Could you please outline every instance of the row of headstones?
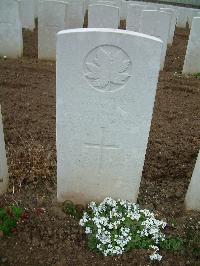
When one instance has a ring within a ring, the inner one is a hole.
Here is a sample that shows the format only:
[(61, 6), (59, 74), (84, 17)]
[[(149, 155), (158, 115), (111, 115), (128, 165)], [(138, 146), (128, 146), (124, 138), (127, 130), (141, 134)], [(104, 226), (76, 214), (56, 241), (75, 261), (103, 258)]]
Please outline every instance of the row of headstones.
[[(175, 28), (179, 21), (176, 8), (162, 8), (159, 6), (152, 5), (131, 4), (128, 5), (127, 22), (127, 30), (131, 30), (143, 33), (160, 38), (163, 42), (163, 45), (160, 70), (163, 70), (167, 48), (167, 44), (172, 44)], [(56, 51), (56, 33), (60, 30), (67, 28), (67, 24), (64, 18), (68, 17), (68, 7), (66, 3), (64, 3), (53, 1), (45, 2), (39, 5), (39, 10), (38, 53), (38, 57), (41, 59), (55, 59)], [(88, 11), (88, 28), (118, 28), (120, 21), (120, 1), (93, 0), (89, 2)], [(200, 71), (200, 67), (198, 63), (199, 58), (198, 53), (198, 46), (194, 49), (193, 41), (191, 45), (188, 46), (188, 51), (184, 67), (184, 72), (191, 73)], [(82, 27), (84, 20), (80, 20), (78, 25), (76, 24), (77, 27)], [(199, 43), (199, 37), (195, 34), (194, 42)], [(198, 25), (198, 23), (194, 23), (196, 26), (193, 32), (195, 32)], [(186, 19), (189, 18), (188, 13), (185, 11)], [(188, 10), (185, 8), (180, 8), (179, 11)], [(191, 47), (195, 51), (191, 52)]]
[[(56, 33), (63, 29), (67, 29), (65, 19), (69, 15), (66, 15), (68, 8), (66, 3), (54, 1), (44, 1), (43, 3), (39, 4), (38, 9), (38, 57), (41, 59), (56, 59)], [(161, 63), (161, 69), (163, 69), (164, 65), (165, 58), (167, 46), (169, 31), (171, 20), (172, 15), (170, 13), (166, 13), (157, 11), (144, 11), (140, 22), (139, 16), (136, 17), (135, 23), (136, 25), (139, 21), (142, 26), (138, 29), (130, 29), (136, 31), (158, 37), (163, 41), (163, 45)], [(88, 10), (88, 28), (118, 28), (120, 23), (119, 8), (115, 6), (109, 5), (107, 1), (104, 5), (102, 1), (101, 4), (93, 5), (89, 5)], [(175, 24), (173, 22), (173, 33), (174, 35)], [(136, 14), (132, 12), (134, 19)], [(81, 26), (79, 24), (79, 29)]]
[[(65, 21), (65, 28), (78, 28), (83, 26), (84, 14), (83, 7), (84, 9), (84, 0), (63, 0), (63, 2), (57, 1), (57, 5), (52, 5), (52, 11), (48, 13), (48, 11), (51, 6), (51, 0), (48, 7), (48, 1), (42, 0), (0, 0), (0, 56), (6, 56), (14, 58), (21, 57), (23, 53), (23, 45), (22, 28), (33, 30), (35, 27), (35, 20), (38, 16), (38, 6), (41, 4), (42, 8), (41, 12), (43, 12), (47, 15), (57, 11), (61, 12), (56, 16), (62, 15), (65, 11), (65, 10), (61, 10), (61, 6), (64, 9), (65, 1), (68, 8), (68, 12), (67, 21)], [(53, 20), (50, 25), (55, 27), (58, 26), (54, 24), (57, 22)], [(43, 22), (43, 18), (47, 20), (47, 18), (44, 18), (43, 14), (40, 15), (42, 24)], [(47, 5), (43, 7), (42, 3), (47, 1)], [(49, 16), (49, 21), (51, 18)], [(55, 7), (55, 11), (53, 10)]]
[[(161, 8), (157, 11), (157, 7), (153, 9), (152, 5), (146, 5), (132, 4), (132, 2), (128, 5), (127, 24), (127, 30), (131, 30), (139, 32), (160, 38), (163, 42), (163, 46), (160, 69), (163, 70), (167, 48), (167, 44), (172, 44), (176, 25), (178, 24), (178, 17), (176, 9), (168, 8)], [(49, 2), (43, 2), (39, 7), (40, 12), (39, 13), (38, 52), (38, 57), (41, 59), (55, 59), (56, 52), (56, 34), (59, 30), (67, 28), (66, 26), (65, 17), (67, 12), (62, 10), (68, 10), (67, 4), (51, 1)], [(120, 11), (121, 1), (112, 1), (94, 0), (89, 2), (88, 11), (88, 28), (118, 28), (120, 21)], [(184, 68), (184, 72), (191, 73), (200, 71), (200, 66), (196, 63), (199, 59), (198, 52), (198, 44), (195, 49), (192, 41), (192, 46), (188, 45), (189, 52), (186, 54), (190, 55), (186, 59)], [(199, 44), (199, 36), (195, 34), (195, 38), (192, 40)], [(79, 27), (82, 27), (83, 22), (79, 21)], [(196, 27), (198, 27), (198, 23), (195, 23), (196, 26), (194, 32), (196, 31)], [(194, 51), (191, 53), (191, 47)], [(51, 21), (51, 24), (48, 22)]]
[[(27, 25), (34, 25), (29, 19), (33, 20), (34, 17), (38, 16), (39, 25), (38, 30), (38, 55), (39, 59), (55, 59), (56, 49), (56, 33), (67, 28), (80, 28), (83, 26), (84, 14), (87, 7), (85, 0), (78, 0), (70, 2), (50, 1), (41, 1), (37, 6), (37, 12), (35, 11), (34, 0), (20, 0), (20, 8), (21, 12), (18, 12), (18, 3), (14, 0), (0, 0), (1, 5), (0, 20), (2, 28), (0, 32), (2, 40), (0, 50), (0, 55), (4, 56), (17, 57), (22, 56), (23, 45), (21, 27), (19, 17), (19, 13), (24, 14), (22, 21), (25, 28)], [(127, 23), (127, 30), (131, 30), (143, 33), (157, 37), (163, 41), (163, 45), (160, 70), (162, 70), (164, 66), (167, 44), (172, 44), (176, 24), (178, 24), (177, 10), (173, 8), (160, 8), (160, 10), (156, 10), (158, 6), (145, 3), (146, 5), (136, 4), (128, 4)], [(89, 4), (93, 2), (93, 5), (89, 5), (88, 10), (89, 21), (88, 26), (92, 28), (118, 28), (120, 21), (119, 9), (122, 2), (115, 0), (90, 0)], [(195, 20), (191, 35), (190, 40), (183, 70), (184, 73), (192, 73), (200, 71), (199, 60), (199, 25), (198, 20)], [(187, 8), (180, 8), (179, 10), (184, 10)], [(133, 3), (142, 3), (135, 1)]]
[[(135, 32), (110, 29), (75, 29), (58, 32), (57, 50), (56, 99), (56, 132), (57, 160), (57, 196), (59, 201), (71, 200), (77, 203), (86, 203), (93, 200), (100, 201), (107, 196), (130, 200), (136, 202), (141, 179), (150, 128), (159, 72), (162, 47), (162, 41), (153, 37)], [(197, 162), (187, 194), (186, 199), (187, 208), (200, 209), (200, 157)], [(8, 184), (8, 174), (6, 160), (5, 145), (3, 139), (2, 119), (0, 119), (0, 193), (5, 192)]]
[(176, 15), (177, 22), (177, 26), (181, 28), (185, 28), (188, 22), (189, 28), (191, 28), (193, 16), (194, 18), (200, 10), (200, 9), (194, 8), (182, 7), (171, 5), (162, 4), (146, 2), (144, 1), (137, 1), (131, 0), (133, 1), (128, 1), (128, 3), (132, 3), (141, 4), (146, 6), (150, 9), (156, 9), (158, 10), (162, 8), (169, 8), (174, 10)]
[[(185, 27), (188, 21), (190, 28), (192, 23), (192, 19), (198, 11), (198, 9), (186, 8), (160, 4), (154, 4), (147, 2), (136, 1), (114, 0), (64, 0), (62, 1), (58, 0), (54, 1), (65, 2), (68, 4), (69, 13), (68, 11), (69, 22), (68, 28), (75, 28), (82, 27), (83, 23), (84, 16), (87, 10), (89, 5), (101, 4), (113, 6), (117, 7), (119, 9), (120, 19), (127, 19), (127, 15), (129, 11), (130, 4), (135, 3), (141, 4), (142, 2), (149, 9), (172, 8), (174, 9), (176, 14), (177, 20), (177, 26), (181, 27)], [(35, 20), (38, 16), (38, 7), (39, 3), (46, 0), (16, 0), (19, 4), (19, 12), (21, 23), (23, 28), (27, 28), (28, 29), (33, 30), (35, 26)], [(12, 14), (14, 16), (16, 12)]]
[(57, 1), (43, 1), (39, 2), (38, 7), (38, 58), (41, 59), (55, 60), (56, 54), (56, 33), (64, 29), (82, 28), (84, 21), (84, 1), (74, 2), (74, 0), (71, 0), (71, 4), (68, 0), (66, 1)]
[[(177, 10), (173, 8), (161, 8), (158, 10), (150, 10), (153, 9), (152, 5), (130, 4), (128, 10), (127, 18), (126, 23), (126, 29), (144, 33), (150, 35), (154, 36), (161, 39), (164, 43), (163, 47), (161, 63), (161, 70), (163, 69), (167, 47), (167, 44), (172, 44), (176, 26), (185, 26), (187, 21), (189, 23), (191, 18), (187, 15), (192, 13), (184, 12), (184, 16), (177, 16)], [(184, 63), (183, 69), (183, 73), (196, 73), (200, 72), (200, 13), (196, 10), (192, 12), (196, 17), (192, 18), (191, 30), (185, 58)], [(179, 8), (180, 14), (182, 14), (182, 10), (187, 12), (187, 8)], [(184, 18), (184, 20), (181, 19)]]

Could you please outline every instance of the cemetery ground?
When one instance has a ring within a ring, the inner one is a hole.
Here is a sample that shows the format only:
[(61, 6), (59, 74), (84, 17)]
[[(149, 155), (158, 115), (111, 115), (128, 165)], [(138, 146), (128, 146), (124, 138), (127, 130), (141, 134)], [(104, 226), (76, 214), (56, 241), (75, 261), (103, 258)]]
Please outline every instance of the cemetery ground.
[[(56, 158), (55, 137), (56, 122), (55, 118), (56, 107), (55, 62), (37, 61), (37, 34), (25, 30), (24, 35), (24, 57), (16, 60), (8, 59), (0, 59), (0, 102), (1, 102), (10, 177), (10, 184), (8, 193), (0, 199), (0, 207), (15, 204), (25, 208), (28, 214), (28, 220), (19, 224), (16, 232), (12, 236), (0, 239), (0, 265), (91, 265), (150, 265), (148, 251), (144, 250), (134, 250), (119, 257), (104, 257), (87, 249), (85, 233), (78, 223), (78, 219), (73, 218), (63, 212), (61, 204), (56, 203)], [(157, 93), (151, 129), (143, 174), (138, 201), (139, 205), (154, 211), (161, 218), (166, 218), (169, 225), (166, 231), (186, 240), (187, 246), (183, 252), (162, 251), (163, 261), (154, 264), (171, 265), (200, 265), (199, 241), (200, 229), (200, 213), (193, 211), (185, 211), (184, 200), (200, 145), (200, 105), (200, 79), (192, 75), (181, 75), (189, 33), (188, 29), (176, 29), (173, 46), (168, 48), (164, 71), (160, 73)], [(80, 212), (83, 206), (77, 206)]]

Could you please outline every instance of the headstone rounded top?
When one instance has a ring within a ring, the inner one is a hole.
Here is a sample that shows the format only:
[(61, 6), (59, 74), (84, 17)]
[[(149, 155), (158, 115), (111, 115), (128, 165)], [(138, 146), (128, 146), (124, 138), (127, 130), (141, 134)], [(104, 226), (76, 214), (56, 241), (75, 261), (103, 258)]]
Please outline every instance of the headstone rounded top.
[(57, 35), (59, 35), (60, 38), (62, 36), (60, 35), (72, 34), (70, 33), (78, 34), (88, 32), (88, 33), (92, 32), (101, 33), (109, 33), (107, 34), (116, 33), (121, 34), (127, 36), (129, 35), (133, 37), (133, 36), (138, 37), (145, 38), (149, 40), (156, 41), (160, 43), (164, 43), (160, 39), (153, 36), (152, 36), (145, 34), (142, 33), (125, 30), (118, 29), (102, 28), (77, 28), (75, 29), (63, 30), (58, 32)]

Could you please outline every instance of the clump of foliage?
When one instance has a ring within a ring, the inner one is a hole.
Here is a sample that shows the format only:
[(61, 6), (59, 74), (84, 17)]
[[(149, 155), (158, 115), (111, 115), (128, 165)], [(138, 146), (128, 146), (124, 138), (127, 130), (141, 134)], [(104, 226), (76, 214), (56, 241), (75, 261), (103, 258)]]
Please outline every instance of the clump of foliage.
[(181, 251), (183, 248), (183, 240), (177, 237), (168, 236), (170, 237), (166, 237), (165, 240), (160, 243), (160, 245), (161, 249), (165, 250), (174, 251)]
[(198, 79), (200, 79), (200, 73), (196, 73), (196, 74), (193, 75)]
[(184, 240), (185, 253), (188, 255), (190, 255), (194, 256), (198, 259), (200, 259), (200, 222), (192, 219), (188, 222), (186, 230), (186, 234)]
[(0, 208), (0, 231), (2, 235), (9, 235), (14, 231), (15, 231), (17, 224), (22, 217), (24, 213), (24, 211), (23, 209), (16, 206), (12, 206), (10, 207)]
[(160, 249), (171, 250), (180, 250), (182, 246), (182, 242), (180, 239), (171, 237), (165, 237), (164, 230), (167, 224), (164, 221), (156, 219), (153, 213), (146, 209), (140, 209), (137, 204), (121, 200), (115, 200), (111, 198), (106, 198), (99, 204), (93, 202), (89, 203), (87, 212), (84, 212), (82, 219), (80, 221), (80, 225), (84, 227), (87, 235), (88, 243), (89, 248), (97, 251), (101, 253), (105, 256), (110, 255), (119, 255), (131, 249), (146, 249), (151, 250), (150, 260), (154, 261), (156, 260), (160, 261), (163, 257), (158, 253)]
[(72, 201), (68, 200), (66, 202), (65, 200), (63, 207), (63, 211), (67, 214), (75, 218), (79, 218), (78, 219), (82, 217), (82, 206), (78, 205), (75, 205)]

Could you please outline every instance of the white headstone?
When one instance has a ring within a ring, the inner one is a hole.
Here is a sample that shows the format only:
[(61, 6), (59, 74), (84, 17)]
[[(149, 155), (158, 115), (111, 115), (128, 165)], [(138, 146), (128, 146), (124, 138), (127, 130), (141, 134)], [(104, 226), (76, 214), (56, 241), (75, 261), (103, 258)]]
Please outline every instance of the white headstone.
[(0, 0), (0, 56), (6, 56), (12, 58), (16, 58), (22, 56), (23, 50), (22, 28), (19, 16), (19, 9), (18, 2), (14, 0)]
[(122, 20), (126, 20), (127, 16), (128, 5), (129, 1), (122, 0), (121, 3), (120, 17)]
[(38, 9), (38, 58), (43, 59), (55, 60), (56, 56), (56, 33), (61, 30), (65, 29), (66, 18), (67, 14), (67, 3), (65, 2), (53, 1), (42, 1), (44, 2), (39, 2)]
[(106, 0), (108, 1), (104, 0), (90, 0), (89, 3), (89, 5), (103, 4), (106, 5), (117, 6), (115, 2), (113, 1)]
[(187, 16), (189, 28), (191, 28), (192, 24), (192, 21), (194, 17), (198, 17), (200, 15), (198, 13), (200, 12), (199, 9), (190, 9), (190, 12), (188, 14), (188, 18)]
[(66, 29), (81, 28), (83, 27), (84, 21), (85, 10), (84, 9), (84, 0), (66, 0), (68, 3), (68, 10), (66, 18)]
[(88, 10), (88, 28), (118, 28), (120, 20), (119, 19), (119, 8), (114, 6), (104, 5), (96, 4), (98, 5), (89, 5)]
[(142, 13), (141, 21), (140, 26), (140, 32), (159, 38), (163, 41), (163, 46), (161, 60), (161, 64), (160, 69), (163, 70), (164, 66), (165, 59), (167, 47), (167, 42), (169, 33), (171, 17), (171, 14), (160, 11), (143, 10)]
[(90, 5), (97, 4), (101, 4), (115, 6), (119, 8), (119, 25), (120, 23), (120, 19), (125, 19), (123, 18), (122, 9), (122, 0), (94, 0), (96, 1), (92, 0), (90, 1)]
[(34, 0), (20, 0), (19, 2), (19, 6), (20, 16), (22, 27), (30, 30), (34, 30), (35, 26), (35, 4)]
[(100, 201), (108, 196), (136, 201), (140, 184), (152, 115), (159, 70), (162, 42), (156, 38), (135, 32), (113, 29), (79, 29), (58, 32), (57, 51), (57, 105), (56, 110), (57, 116), (56, 120), (57, 132), (57, 167), (58, 189), (58, 201), (69, 199), (77, 203), (86, 203), (92, 200)]
[(179, 7), (178, 11), (177, 26), (177, 27), (184, 28), (186, 27), (187, 21), (188, 18), (186, 17), (188, 16), (187, 11), (188, 13), (187, 8), (183, 7)]
[(193, 9), (192, 8), (188, 8), (187, 16), (187, 20), (189, 27), (190, 29), (191, 27), (193, 16)]
[(139, 32), (141, 19), (142, 12), (146, 6), (144, 5), (134, 4), (130, 4), (128, 7), (127, 17), (126, 24), (126, 29), (134, 31)]
[(191, 209), (200, 210), (200, 153), (199, 153), (194, 170), (189, 187), (187, 192), (185, 201), (187, 210), (188, 209)]
[(145, 8), (145, 10), (158, 10), (158, 7), (154, 5), (146, 5)]
[(37, 18), (38, 18), (38, 4), (39, 0), (34, 0), (34, 17)]
[(89, 0), (85, 0), (84, 3), (84, 17), (86, 13), (87, 12), (89, 3)]
[(121, 0), (90, 0), (89, 3), (89, 5), (100, 4), (115, 6), (117, 6), (119, 9), (121, 6)]
[(173, 43), (173, 39), (175, 31), (176, 25), (176, 13), (174, 9), (170, 8), (160, 8), (160, 11), (167, 12), (165, 13), (169, 13), (171, 14), (171, 18), (170, 27), (168, 39), (168, 44), (172, 44)]
[(3, 126), (2, 121), (1, 110), (1, 106), (0, 108), (0, 196), (6, 192), (8, 185), (8, 178), (9, 180), (8, 174), (8, 170), (6, 154), (4, 138)]
[(128, 1), (128, 3), (131, 3), (129, 5), (135, 4), (140, 5), (145, 5), (145, 10), (158, 10), (158, 5), (154, 3), (152, 3), (141, 1)]
[(200, 17), (195, 17), (194, 19), (193, 17), (192, 27), (190, 33), (187, 49), (184, 64), (183, 69), (183, 73), (199, 73), (200, 71)]

